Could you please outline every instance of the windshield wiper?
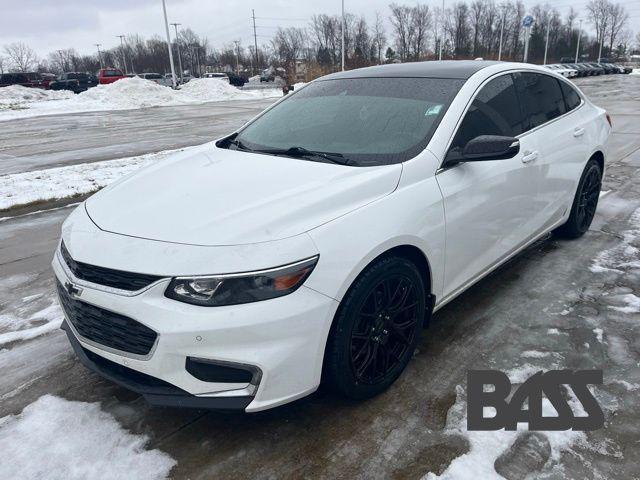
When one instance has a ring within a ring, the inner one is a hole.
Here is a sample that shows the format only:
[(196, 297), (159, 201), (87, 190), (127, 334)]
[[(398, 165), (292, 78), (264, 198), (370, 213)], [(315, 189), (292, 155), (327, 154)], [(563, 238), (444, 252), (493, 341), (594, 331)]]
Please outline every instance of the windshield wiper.
[(294, 146), (287, 149), (275, 149), (253, 150), (257, 152), (276, 155), (282, 155), (294, 157), (312, 157), (321, 158), (335, 164), (345, 165), (349, 164), (349, 159), (344, 157), (342, 154), (329, 152), (313, 151), (307, 149), (303, 147)]
[(238, 132), (237, 132), (223, 140), (222, 141), (224, 148), (228, 148), (229, 145), (234, 145), (237, 149), (245, 151), (254, 151), (248, 147), (241, 142), (241, 141), (236, 138), (238, 136)]

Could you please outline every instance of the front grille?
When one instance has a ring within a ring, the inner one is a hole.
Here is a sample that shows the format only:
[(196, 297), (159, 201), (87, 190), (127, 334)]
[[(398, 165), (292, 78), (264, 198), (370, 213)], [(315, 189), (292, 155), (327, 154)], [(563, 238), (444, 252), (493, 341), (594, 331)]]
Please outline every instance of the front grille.
[(71, 256), (63, 242), (61, 243), (61, 253), (64, 260), (69, 268), (77, 278), (93, 283), (123, 290), (130, 291), (136, 291), (146, 287), (163, 277), (152, 275), (128, 272), (91, 265), (76, 261)]
[(102, 345), (124, 352), (140, 355), (147, 355), (151, 350), (157, 337), (156, 332), (142, 324), (130, 318), (72, 298), (62, 285), (57, 281), (58, 291), (62, 308), (75, 329), (82, 337)]

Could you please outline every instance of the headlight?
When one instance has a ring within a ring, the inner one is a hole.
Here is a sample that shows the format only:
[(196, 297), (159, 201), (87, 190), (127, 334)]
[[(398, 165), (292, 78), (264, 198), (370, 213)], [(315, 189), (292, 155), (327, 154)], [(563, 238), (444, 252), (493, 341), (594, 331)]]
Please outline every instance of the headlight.
[(187, 303), (203, 306), (218, 306), (233, 305), (254, 302), (283, 296), (291, 293), (300, 287), (313, 270), (318, 260), (318, 256), (303, 260), (287, 265), (266, 270), (242, 273), (206, 276), (184, 277), (175, 277), (170, 283), (165, 292), (166, 297)]

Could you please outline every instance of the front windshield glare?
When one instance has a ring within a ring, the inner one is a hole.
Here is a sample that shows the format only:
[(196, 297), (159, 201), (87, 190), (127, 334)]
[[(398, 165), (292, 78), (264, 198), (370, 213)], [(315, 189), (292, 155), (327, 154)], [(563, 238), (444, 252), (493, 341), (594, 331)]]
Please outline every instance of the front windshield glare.
[[(348, 165), (361, 166), (381, 165), (401, 162), (410, 159), (424, 149), (453, 98), (462, 85), (462, 80), (420, 78), (359, 78), (327, 80), (311, 83), (282, 102), (243, 129), (235, 139), (234, 143), (249, 151), (283, 151), (293, 149), (342, 155)], [(297, 155), (297, 158), (322, 161), (322, 158)]]

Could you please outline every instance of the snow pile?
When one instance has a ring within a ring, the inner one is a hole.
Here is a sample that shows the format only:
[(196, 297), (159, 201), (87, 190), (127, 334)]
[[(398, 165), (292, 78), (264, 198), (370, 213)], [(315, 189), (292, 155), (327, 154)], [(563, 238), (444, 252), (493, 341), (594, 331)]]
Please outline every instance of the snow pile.
[(634, 68), (631, 74), (634, 75), (640, 75), (640, 70), (639, 68), (635, 68), (635, 70)]
[(74, 103), (80, 106), (84, 105), (93, 110), (132, 109), (172, 104), (175, 102), (175, 91), (169, 88), (138, 77), (132, 77), (117, 81), (111, 84), (99, 85), (79, 94)]
[(19, 85), (11, 85), (11, 86), (0, 88), (0, 105), (15, 105), (56, 100), (63, 100), (75, 97), (73, 93), (68, 91), (62, 91), (46, 90), (38, 88), (30, 88)]
[[(281, 89), (273, 88), (254, 90), (241, 90), (219, 79), (193, 79), (178, 90), (172, 89), (138, 77), (132, 77), (119, 80), (111, 84), (99, 85), (77, 95), (67, 92), (57, 92), (41, 90), (28, 99), (22, 90), (38, 90), (19, 87), (18, 94), (9, 92), (5, 104), (0, 98), (0, 120), (66, 113), (76, 113), (92, 111), (125, 110), (161, 106), (177, 106), (229, 100), (245, 100), (278, 97), (282, 95)], [(40, 97), (48, 99), (57, 101), (44, 102)], [(21, 102), (16, 104), (16, 98), (22, 98)]]
[(102, 411), (97, 403), (72, 402), (50, 395), (45, 395), (24, 409), (21, 414), (0, 419), (0, 448), (4, 459), (0, 464), (0, 478), (41, 479), (115, 479), (134, 478), (140, 480), (166, 478), (177, 462), (161, 450), (145, 450), (149, 438), (144, 435), (134, 435), (123, 429), (111, 415)]
[(179, 152), (186, 149), (177, 149), (107, 161), (74, 165), (43, 170), (4, 175), (0, 177), (0, 211), (40, 201), (47, 201), (78, 196), (94, 192), (149, 163), (161, 160), (174, 153)]
[(245, 90), (241, 90), (224, 81), (213, 78), (203, 78), (201, 79), (194, 79), (181, 86), (179, 91), (175, 92), (179, 100), (185, 103), (198, 102), (205, 102), (226, 100), (266, 98), (276, 96), (281, 96), (282, 92), (277, 89)]

